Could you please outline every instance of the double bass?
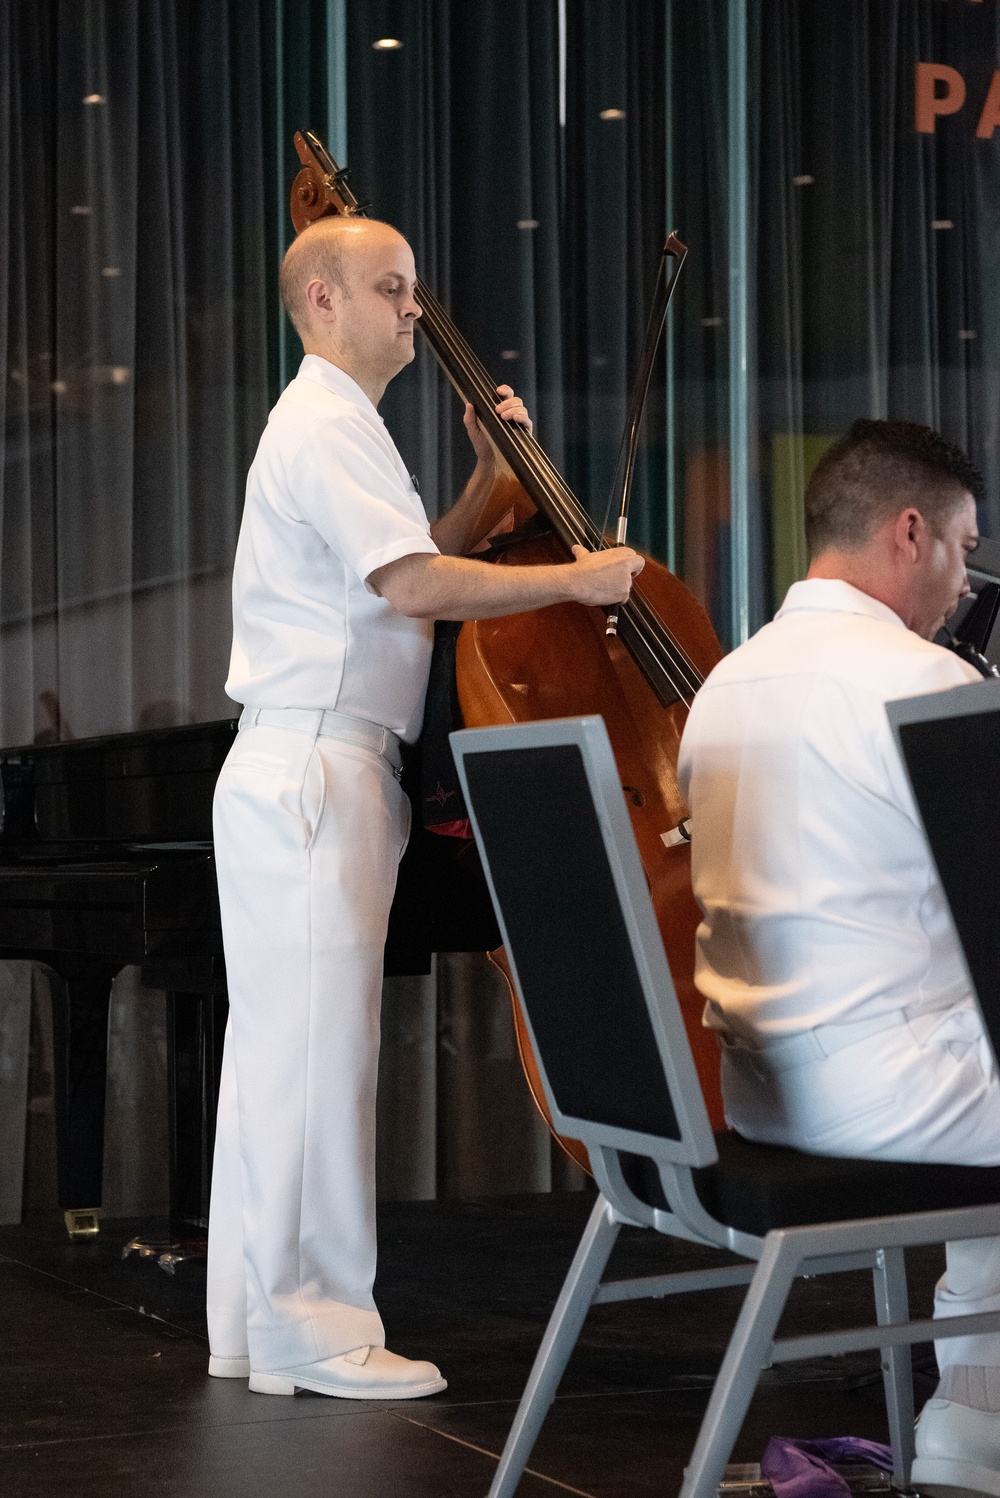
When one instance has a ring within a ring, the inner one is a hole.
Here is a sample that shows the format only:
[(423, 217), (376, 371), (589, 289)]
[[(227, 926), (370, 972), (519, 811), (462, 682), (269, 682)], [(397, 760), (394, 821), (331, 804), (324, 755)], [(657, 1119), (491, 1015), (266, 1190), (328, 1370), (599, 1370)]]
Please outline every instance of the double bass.
[[(700, 1024), (703, 1004), (694, 985), (695, 932), (700, 915), (692, 892), (686, 809), (677, 784), (678, 751), (689, 702), (723, 653), (707, 613), (683, 583), (660, 562), (648, 556), (627, 600), (612, 613), (572, 602), (462, 625), (456, 645), (457, 693), (465, 726), (474, 727), (596, 713), (605, 718), (646, 877), (709, 1111), (715, 1127), (723, 1125), (716, 1038)], [(566, 563), (575, 544), (596, 551), (606, 540), (533, 435), (495, 415), (496, 385), (434, 294), (419, 279), (414, 293), (423, 313), (417, 323), (462, 401), (469, 402), (502, 459), (471, 550), (500, 566)], [(291, 214), (296, 233), (328, 214), (354, 216), (365, 213), (337, 165), (313, 132), (298, 132), (294, 141), (302, 167), (291, 187)], [(527, 1030), (502, 952), (490, 954), (510, 987), (521, 1061), (536, 1104), (551, 1126)], [(634, 455), (639, 412), (633, 400), (626, 467)], [(586, 1169), (586, 1152), (577, 1141), (559, 1139), (566, 1151)], [(504, 541), (484, 553), (479, 544), (500, 533)]]

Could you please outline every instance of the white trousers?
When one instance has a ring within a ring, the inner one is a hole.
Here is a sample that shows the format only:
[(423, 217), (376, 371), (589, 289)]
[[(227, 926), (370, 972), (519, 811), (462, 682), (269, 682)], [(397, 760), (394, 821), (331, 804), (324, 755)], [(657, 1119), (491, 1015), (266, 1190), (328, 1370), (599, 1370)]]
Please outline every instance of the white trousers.
[[(723, 1044), (722, 1076), (727, 1122), (746, 1138), (832, 1156), (989, 1166), (1000, 1164), (1000, 1086), (993, 1054), (972, 999), (960, 1006), (900, 1021), (843, 1048), (824, 1055), (823, 1037), (836, 1041), (836, 1025), (811, 1032), (818, 1040), (813, 1058), (787, 1065), (780, 1042), (772, 1050), (752, 1051)], [(946, 1273), (937, 1286), (934, 1315), (942, 1317), (1000, 1309), (1000, 1238), (987, 1238), (948, 1243)], [(1000, 1333), (942, 1340), (935, 1344), (939, 1366), (960, 1365), (1000, 1367)]]
[(220, 775), (215, 800), (215, 844), (230, 1001), (217, 1126), (209, 1229), (208, 1320), (211, 1351), (219, 1356), (249, 1355), (254, 1370), (271, 1371), (324, 1359), (366, 1344), (384, 1345), (383, 1327), (372, 1296), (375, 1270), (375, 1112), (383, 947), (399, 861), (409, 832), (409, 804), (380, 745), (399, 755), (393, 736), (366, 724), (353, 734), (326, 714), (286, 710), (244, 715), (240, 732)]

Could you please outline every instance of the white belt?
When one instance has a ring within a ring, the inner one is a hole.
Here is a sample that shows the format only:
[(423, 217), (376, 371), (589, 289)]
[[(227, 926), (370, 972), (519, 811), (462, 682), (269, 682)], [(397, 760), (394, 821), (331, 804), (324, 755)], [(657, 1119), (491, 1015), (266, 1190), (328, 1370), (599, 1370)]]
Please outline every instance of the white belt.
[(401, 740), (391, 731), (374, 723), (331, 710), (249, 708), (245, 707), (239, 721), (240, 728), (263, 724), (311, 734), (315, 736), (333, 738), (371, 750), (385, 759), (398, 779), (402, 768)]
[(915, 1005), (866, 1020), (839, 1024), (822, 1025), (801, 1034), (752, 1047), (747, 1046), (720, 1032), (720, 1044), (729, 1054), (735, 1052), (760, 1061), (769, 1071), (782, 1072), (797, 1068), (845, 1049), (881, 1032), (934, 1012), (946, 1013), (958, 1007), (951, 1003), (938, 1011), (931, 1011)]

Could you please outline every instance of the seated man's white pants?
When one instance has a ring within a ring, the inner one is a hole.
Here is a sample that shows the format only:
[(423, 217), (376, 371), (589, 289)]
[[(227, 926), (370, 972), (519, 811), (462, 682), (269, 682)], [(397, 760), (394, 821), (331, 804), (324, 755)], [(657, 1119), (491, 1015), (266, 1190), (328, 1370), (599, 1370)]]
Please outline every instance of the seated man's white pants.
[(215, 841), (230, 1002), (216, 1140), (209, 1233), (208, 1316), (211, 1351), (217, 1356), (249, 1355), (255, 1371), (269, 1371), (317, 1361), (367, 1344), (384, 1345), (383, 1327), (372, 1297), (375, 1268), (375, 1110), (383, 949), (397, 869), (409, 828), (409, 804), (385, 758), (370, 747), (317, 733), (322, 714), (296, 714), (297, 729), (260, 723), (242, 727), (219, 778), (215, 803)]
[[(767, 1050), (752, 1052), (724, 1044), (722, 1072), (727, 1121), (746, 1138), (832, 1156), (989, 1166), (1000, 1164), (1000, 1089), (993, 1055), (972, 999), (951, 1009), (905, 1020), (838, 1051), (787, 1069), (769, 1062)], [(936, 1318), (1000, 1309), (1000, 1238), (955, 1242), (947, 1246), (947, 1269), (935, 1292)], [(951, 1365), (1000, 1367), (1000, 1333), (937, 1341), (935, 1348), (940, 1368)]]

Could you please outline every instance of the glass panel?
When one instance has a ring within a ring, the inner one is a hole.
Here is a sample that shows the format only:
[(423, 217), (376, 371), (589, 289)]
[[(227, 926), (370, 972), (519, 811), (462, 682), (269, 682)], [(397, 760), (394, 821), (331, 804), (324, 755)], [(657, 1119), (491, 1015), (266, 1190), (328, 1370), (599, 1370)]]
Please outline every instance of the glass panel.
[(0, 576), (0, 743), (43, 741), (227, 716), (233, 708), (223, 693), (230, 638), (230, 572), (246, 471), (267, 412), (268, 304), (262, 224), (264, 216), (261, 14), (257, 3), (137, 7), (122, 0), (88, 0), (76, 5), (7, 6), (0, 9), (0, 75), (6, 262), (3, 267), (5, 358)]
[(276, 303), (277, 263), (291, 237), (287, 193), (298, 166), (291, 135), (306, 120), (344, 145), (343, 0), (207, 0), (196, 6), (140, 5), (128, 0), (82, 0), (78, 3), (0, 6), (0, 258), (0, 336), (5, 337), (0, 505), (0, 742), (7, 745), (219, 718), (236, 710), (224, 693), (231, 634), (230, 578), (246, 475), (270, 405), (302, 354)]
[(807, 566), (801, 501), (805, 480), (827, 444), (859, 416), (900, 418), (929, 424), (967, 450), (986, 476), (988, 493), (979, 518), (984, 534), (996, 533), (1000, 500), (996, 376), (1000, 339), (1000, 248), (996, 186), (1000, 164), (1000, 76), (996, 72), (1000, 19), (996, 6), (953, 0), (843, 0), (819, 7), (808, 0), (751, 0), (749, 81), (759, 209), (753, 239), (752, 323), (756, 329), (759, 463), (767, 541), (761, 571), (771, 608)]
[(724, 644), (732, 643), (730, 412), (730, 281), (728, 135), (728, 6), (725, 0), (706, 0), (695, 6), (677, 2), (669, 5), (670, 113), (668, 117), (671, 222), (691, 249), (671, 314), (673, 370), (671, 408), (674, 433), (672, 476), (676, 519), (675, 550), (677, 570), (711, 614)]

